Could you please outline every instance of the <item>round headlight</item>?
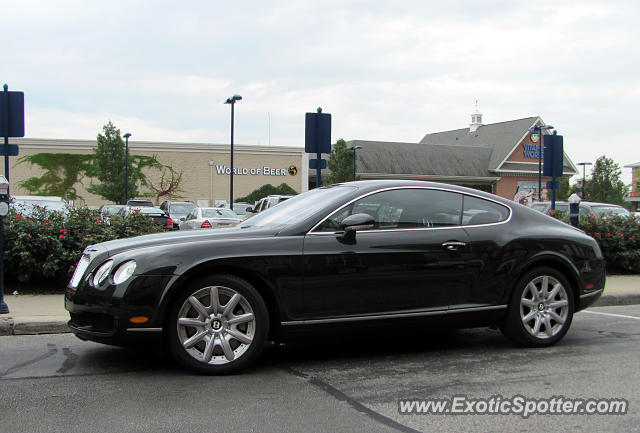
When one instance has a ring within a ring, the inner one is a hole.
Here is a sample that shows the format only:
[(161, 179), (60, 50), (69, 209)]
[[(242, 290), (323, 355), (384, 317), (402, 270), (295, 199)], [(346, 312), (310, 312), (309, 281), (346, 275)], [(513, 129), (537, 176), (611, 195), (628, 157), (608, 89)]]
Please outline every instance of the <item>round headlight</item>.
[(115, 284), (120, 284), (124, 282), (132, 276), (136, 268), (136, 262), (133, 260), (131, 260), (126, 262), (120, 266), (118, 268), (114, 274), (113, 280)]
[(107, 277), (112, 268), (113, 264), (113, 260), (109, 260), (99, 267), (95, 274), (93, 279), (93, 283), (94, 287), (98, 287)]

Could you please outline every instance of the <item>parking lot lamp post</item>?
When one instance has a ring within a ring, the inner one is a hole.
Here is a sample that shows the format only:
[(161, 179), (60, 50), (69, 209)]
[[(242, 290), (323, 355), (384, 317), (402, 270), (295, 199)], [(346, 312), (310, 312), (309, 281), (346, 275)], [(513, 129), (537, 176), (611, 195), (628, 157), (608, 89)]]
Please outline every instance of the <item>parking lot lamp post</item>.
[(128, 200), (128, 179), (129, 175), (128, 170), (128, 158), (129, 154), (128, 143), (129, 138), (132, 134), (128, 132), (123, 135), (125, 139), (125, 193), (125, 199), (124, 204), (126, 204)]
[(528, 129), (528, 131), (533, 132), (538, 131), (539, 139), (539, 146), (538, 176), (539, 178), (538, 201), (542, 201), (542, 168), (543, 146), (543, 131), (553, 129), (554, 127), (550, 125), (535, 125)]
[(225, 104), (231, 104), (231, 128), (230, 151), (230, 195), (229, 202), (231, 210), (233, 210), (233, 188), (234, 166), (234, 108), (236, 101), (242, 100), (242, 96), (236, 94), (226, 100)]
[(584, 199), (585, 186), (586, 178), (586, 166), (588, 165), (592, 165), (592, 163), (590, 162), (581, 162), (576, 165), (584, 167), (583, 168), (583, 174), (581, 190), (581, 199), (585, 200)]
[(350, 149), (353, 153), (353, 181), (356, 181), (356, 152), (358, 149), (362, 149), (362, 147), (357, 145), (355, 146), (353, 146), (349, 147), (349, 151)]

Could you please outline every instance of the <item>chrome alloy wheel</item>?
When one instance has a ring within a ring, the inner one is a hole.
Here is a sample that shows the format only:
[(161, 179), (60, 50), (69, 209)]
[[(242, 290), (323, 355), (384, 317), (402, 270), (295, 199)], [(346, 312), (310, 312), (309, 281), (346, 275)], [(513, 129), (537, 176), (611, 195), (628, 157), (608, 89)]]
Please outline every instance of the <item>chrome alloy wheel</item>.
[(520, 317), (523, 325), (527, 332), (534, 337), (540, 339), (548, 339), (553, 337), (562, 331), (569, 315), (569, 299), (567, 294), (567, 290), (562, 283), (552, 276), (544, 275), (535, 278), (528, 283), (523, 291), (520, 301)]
[(207, 364), (220, 365), (229, 363), (243, 356), (253, 342), (256, 330), (254, 311), (245, 297), (231, 288), (223, 286), (209, 286), (196, 291), (184, 301), (178, 312), (177, 329), (177, 335), (180, 343), (185, 351), (196, 360)]

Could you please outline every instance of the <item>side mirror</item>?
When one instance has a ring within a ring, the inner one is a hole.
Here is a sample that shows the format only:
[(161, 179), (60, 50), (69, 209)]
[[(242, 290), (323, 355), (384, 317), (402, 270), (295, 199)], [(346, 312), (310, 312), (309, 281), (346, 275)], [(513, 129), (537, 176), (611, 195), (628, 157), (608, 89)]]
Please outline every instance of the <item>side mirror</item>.
[(254, 212), (253, 207), (247, 207), (246, 210), (247, 213), (252, 213)]
[(372, 229), (375, 225), (375, 218), (369, 214), (363, 213), (354, 214), (344, 219), (340, 225), (341, 232), (339, 238), (342, 242), (349, 243), (355, 243), (356, 233), (359, 230), (367, 230)]

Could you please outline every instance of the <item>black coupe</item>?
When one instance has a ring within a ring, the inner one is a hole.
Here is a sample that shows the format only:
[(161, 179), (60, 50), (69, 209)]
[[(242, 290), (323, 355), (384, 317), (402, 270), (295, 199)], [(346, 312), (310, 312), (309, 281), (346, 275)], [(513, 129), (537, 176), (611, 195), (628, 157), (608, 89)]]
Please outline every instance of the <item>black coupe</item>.
[(443, 323), (449, 326), (499, 326), (510, 339), (524, 346), (547, 346), (556, 343), (567, 333), (574, 313), (589, 306), (601, 296), (605, 283), (604, 260), (597, 243), (583, 232), (539, 212), (494, 195), (467, 188), (423, 181), (357, 181), (318, 188), (294, 197), (231, 228), (157, 234), (107, 242), (85, 248), (66, 293), (65, 302), (70, 314), (69, 328), (81, 339), (120, 345), (136, 344), (142, 340), (165, 343), (173, 356), (183, 365), (203, 373), (228, 373), (246, 367), (257, 357), (266, 341), (284, 341), (304, 331), (350, 326), (391, 326), (408, 323)]

